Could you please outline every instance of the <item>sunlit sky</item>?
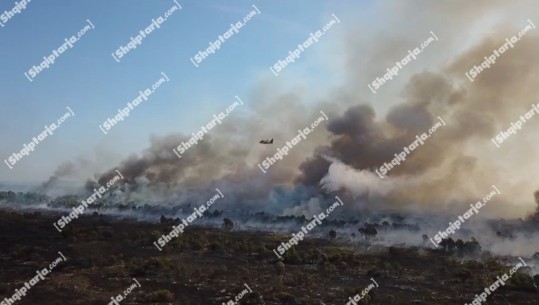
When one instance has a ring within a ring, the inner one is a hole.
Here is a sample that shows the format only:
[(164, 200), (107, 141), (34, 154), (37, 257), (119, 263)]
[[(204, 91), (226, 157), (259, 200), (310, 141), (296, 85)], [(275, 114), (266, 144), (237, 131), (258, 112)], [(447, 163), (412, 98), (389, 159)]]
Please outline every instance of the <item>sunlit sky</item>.
[[(141, 44), (117, 62), (110, 56), (117, 48), (128, 43), (132, 37), (173, 6), (175, 2), (166, 0), (152, 1), (131, 0), (109, 1), (46, 1), (32, 0), (21, 13), (14, 16), (0, 30), (0, 101), (3, 115), (0, 124), (0, 154), (3, 161), (44, 130), (44, 126), (56, 121), (69, 107), (76, 113), (50, 136), (37, 146), (35, 151), (17, 163), (11, 171), (4, 163), (0, 168), (0, 182), (37, 182), (47, 178), (62, 162), (83, 157), (98, 161), (102, 156), (119, 161), (131, 153), (139, 152), (147, 147), (150, 135), (164, 135), (174, 132), (191, 133), (207, 122), (213, 114), (221, 111), (234, 102), (234, 96), (239, 95), (247, 105), (254, 86), (263, 79), (275, 78), (285, 86), (299, 77), (318, 91), (336, 80), (326, 77), (332, 65), (342, 64), (339, 59), (330, 57), (338, 47), (334, 43), (347, 27), (359, 19), (367, 20), (373, 1), (214, 1), (178, 1), (182, 7), (143, 40)], [(276, 78), (268, 69), (273, 64), (333, 18), (333, 13), (342, 21), (324, 40), (313, 46)], [(162, 71), (171, 79), (159, 88), (148, 100), (137, 107), (126, 120), (117, 125), (105, 136), (97, 126), (135, 97), (159, 78)], [(261, 11), (233, 36), (196, 68), (189, 59), (230, 28), (230, 24), (240, 20), (253, 9), (253, 4)], [(33, 65), (37, 65), (67, 38), (75, 34), (87, 24), (88, 18), (94, 26), (75, 45), (57, 58), (55, 63), (40, 73), (30, 82), (24, 75)], [(15, 7), (14, 1), (1, 1), (0, 13)]]

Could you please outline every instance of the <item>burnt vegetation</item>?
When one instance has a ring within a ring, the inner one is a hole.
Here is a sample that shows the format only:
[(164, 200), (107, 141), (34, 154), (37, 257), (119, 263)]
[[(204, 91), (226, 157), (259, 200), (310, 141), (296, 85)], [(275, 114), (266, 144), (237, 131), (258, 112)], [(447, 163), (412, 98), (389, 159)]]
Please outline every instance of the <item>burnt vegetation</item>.
[[(176, 219), (156, 217), (156, 224), (109, 218), (97, 213), (82, 217), (59, 234), (51, 225), (59, 216), (31, 213), (0, 212), (0, 246), (3, 250), (0, 259), (0, 298), (8, 297), (37, 271), (46, 266), (57, 257), (59, 250), (69, 259), (51, 272), (45, 281), (38, 283), (18, 304), (40, 304), (44, 299), (50, 305), (71, 304), (105, 304), (131, 284), (134, 276), (143, 286), (134, 290), (123, 303), (131, 304), (221, 304), (234, 298), (247, 283), (253, 291), (242, 298), (239, 304), (343, 304), (370, 285), (372, 277), (381, 286), (372, 289), (359, 304), (450, 304), (471, 302), (477, 294), (510, 269), (498, 259), (481, 254), (477, 241), (446, 240), (439, 249), (390, 247), (376, 252), (364, 252), (353, 246), (340, 244), (338, 232), (324, 230), (327, 239), (308, 238), (289, 249), (280, 261), (272, 251), (290, 237), (267, 233), (232, 230), (233, 220), (223, 220), (222, 228), (204, 228), (189, 226), (183, 234), (173, 239), (160, 252), (151, 244), (162, 235), (169, 232)], [(507, 300), (515, 300), (514, 304), (536, 304), (538, 277), (531, 277), (524, 267), (505, 286), (500, 288), (489, 297), (489, 304), (507, 304)], [(358, 231), (366, 236), (373, 236), (374, 226), (364, 226)], [(477, 259), (469, 259), (471, 254), (478, 255)]]

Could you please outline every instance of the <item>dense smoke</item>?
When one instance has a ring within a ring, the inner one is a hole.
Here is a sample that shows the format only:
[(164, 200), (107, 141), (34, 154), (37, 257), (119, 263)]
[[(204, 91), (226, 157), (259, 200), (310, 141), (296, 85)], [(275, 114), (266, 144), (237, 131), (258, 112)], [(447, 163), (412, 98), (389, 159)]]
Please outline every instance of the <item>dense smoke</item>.
[[(342, 47), (345, 55), (343, 74), (349, 77), (346, 82), (315, 103), (307, 99), (308, 95), (300, 89), (289, 91), (274, 89), (274, 80), (260, 84), (249, 98), (249, 107), (228, 118), (179, 159), (172, 150), (191, 135), (177, 134), (151, 138), (149, 148), (140, 154), (134, 154), (115, 167), (91, 180), (87, 185), (89, 190), (97, 183), (103, 185), (118, 169), (125, 177), (121, 190), (123, 201), (137, 200), (159, 203), (193, 202), (216, 187), (220, 187), (227, 197), (228, 206), (300, 215), (320, 208), (329, 193), (336, 192), (346, 197), (350, 203), (346, 210), (358, 208), (430, 212), (455, 213), (486, 195), (494, 184), (503, 192), (481, 216), (522, 217), (533, 210), (533, 193), (537, 188), (537, 145), (529, 143), (539, 118), (533, 120), (498, 149), (489, 140), (537, 103), (539, 69), (537, 30), (533, 30), (471, 83), (464, 74), (526, 25), (528, 19), (539, 21), (539, 13), (531, 1), (520, 1), (519, 5), (498, 1), (476, 1), (472, 7), (464, 1), (418, 1), (413, 5), (383, 0), (375, 9), (385, 24), (375, 24), (366, 35), (356, 35), (367, 31), (361, 22), (348, 29), (342, 42), (334, 42), (334, 48)], [(256, 165), (317, 118), (321, 109), (331, 118), (325, 127), (319, 127), (264, 175)], [(374, 96), (366, 85), (427, 38), (432, 29), (439, 38)], [(382, 180), (373, 172), (439, 121), (440, 116), (446, 123)], [(275, 138), (275, 145), (256, 145), (261, 138)], [(54, 183), (63, 171), (59, 171), (45, 186)]]

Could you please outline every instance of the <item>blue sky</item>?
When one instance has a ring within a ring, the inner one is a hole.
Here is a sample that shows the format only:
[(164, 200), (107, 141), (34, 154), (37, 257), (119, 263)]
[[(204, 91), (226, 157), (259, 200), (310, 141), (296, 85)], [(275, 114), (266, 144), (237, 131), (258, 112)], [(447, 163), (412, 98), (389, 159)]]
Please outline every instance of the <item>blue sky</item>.
[[(14, 16), (0, 31), (0, 100), (3, 115), (0, 124), (0, 152), (2, 162), (42, 131), (44, 125), (52, 123), (63, 114), (67, 105), (75, 112), (76, 116), (67, 120), (56, 132), (10, 170), (3, 164), (0, 168), (0, 181), (25, 182), (45, 180), (60, 163), (82, 156), (93, 160), (104, 146), (112, 154), (111, 158), (119, 160), (131, 153), (139, 152), (147, 146), (150, 135), (163, 135), (174, 132), (191, 133), (209, 120), (212, 114), (221, 111), (233, 102), (237, 94), (247, 103), (254, 86), (263, 79), (275, 78), (268, 69), (276, 60), (284, 57), (299, 43), (308, 38), (309, 33), (318, 30), (336, 14), (342, 23), (328, 34), (327, 42), (318, 43), (304, 53), (299, 61), (286, 68), (276, 80), (285, 85), (291, 83), (299, 74), (306, 77), (302, 80), (320, 89), (318, 84), (329, 84), (323, 62), (318, 66), (316, 59), (320, 52), (332, 49), (331, 45), (354, 20), (367, 18), (372, 1), (258, 1), (179, 1), (183, 9), (175, 13), (157, 30), (148, 35), (136, 49), (132, 50), (118, 63), (110, 56), (119, 46), (127, 44), (130, 38), (149, 25), (152, 19), (164, 14), (174, 3), (168, 0), (150, 1), (133, 0), (107, 1), (46, 1), (32, 0), (23, 12)], [(135, 98), (139, 91), (149, 86), (159, 78), (162, 71), (171, 79), (145, 102), (138, 106), (129, 117), (105, 135), (99, 131), (98, 124), (116, 114), (118, 108)], [(204, 60), (197, 69), (188, 59), (193, 56), (253, 9), (253, 3), (262, 13), (253, 17), (236, 35), (225, 42), (221, 49)], [(87, 32), (75, 46), (59, 56), (51, 67), (42, 72), (31, 82), (22, 74), (30, 68), (40, 63), (43, 58), (86, 25), (86, 19), (90, 19), (96, 28)], [(16, 2), (1, 1), (0, 12), (11, 9)]]

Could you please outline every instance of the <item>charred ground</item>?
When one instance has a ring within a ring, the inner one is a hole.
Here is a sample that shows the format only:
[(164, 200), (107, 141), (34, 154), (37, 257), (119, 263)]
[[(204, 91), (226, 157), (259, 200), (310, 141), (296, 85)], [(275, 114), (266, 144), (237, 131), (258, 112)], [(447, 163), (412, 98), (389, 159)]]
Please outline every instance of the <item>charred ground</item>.
[[(339, 243), (338, 239), (307, 239), (288, 252), (280, 264), (272, 250), (289, 237), (260, 232), (244, 232), (231, 230), (193, 227), (188, 228), (185, 233), (174, 239), (160, 252), (151, 244), (162, 235), (170, 231), (170, 224), (140, 222), (97, 215), (79, 218), (60, 234), (51, 226), (58, 216), (32, 212), (24, 214), (0, 211), (0, 245), (2, 252), (0, 259), (0, 298), (11, 296), (17, 288), (56, 258), (59, 250), (68, 258), (48, 275), (45, 281), (39, 282), (19, 304), (106, 304), (130, 285), (134, 276), (143, 286), (133, 291), (121, 304), (221, 304), (232, 299), (248, 285), (254, 292), (244, 296), (238, 304), (346, 304), (349, 298), (369, 286), (372, 277), (380, 286), (371, 290), (361, 304), (462, 304), (471, 302), (485, 287), (491, 285), (497, 277), (510, 269), (499, 260), (485, 255), (474, 260), (463, 260), (457, 252), (415, 248), (405, 249), (392, 247), (375, 251), (366, 251)], [(488, 304), (535, 304), (538, 296), (532, 277), (519, 271), (508, 284), (489, 297)]]

